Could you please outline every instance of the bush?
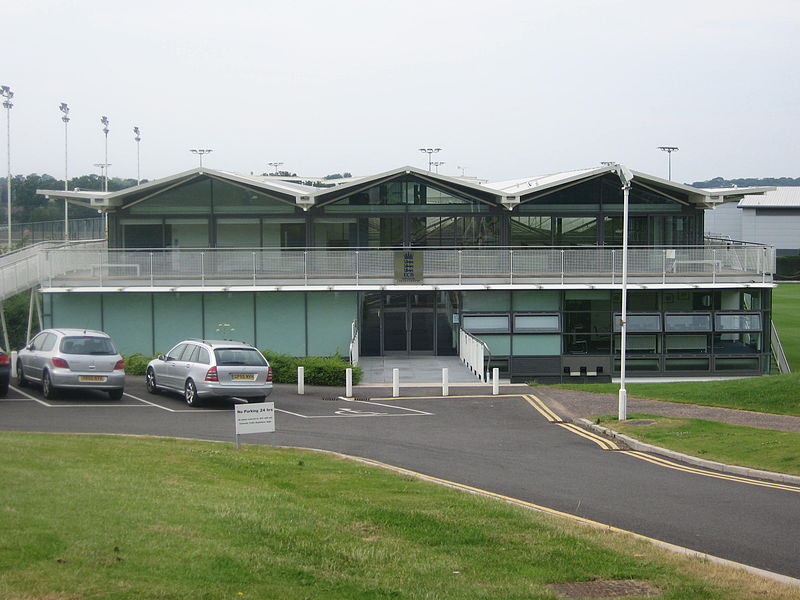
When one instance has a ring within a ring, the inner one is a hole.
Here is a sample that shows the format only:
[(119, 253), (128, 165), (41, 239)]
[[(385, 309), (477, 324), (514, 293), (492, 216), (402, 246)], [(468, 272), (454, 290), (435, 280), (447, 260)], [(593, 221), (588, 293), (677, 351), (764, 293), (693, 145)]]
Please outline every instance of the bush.
[(305, 383), (309, 385), (332, 386), (343, 386), (346, 382), (345, 369), (353, 368), (353, 384), (359, 383), (363, 375), (363, 370), (357, 366), (353, 366), (340, 356), (324, 357), (294, 357), (284, 354), (277, 353), (267, 350), (261, 351), (273, 368), (273, 382), (278, 383), (297, 383), (297, 366), (304, 366)]
[(146, 367), (149, 361), (153, 359), (156, 356), (145, 356), (139, 353), (136, 353), (123, 357), (125, 361), (125, 373), (128, 375), (144, 375), (146, 371)]

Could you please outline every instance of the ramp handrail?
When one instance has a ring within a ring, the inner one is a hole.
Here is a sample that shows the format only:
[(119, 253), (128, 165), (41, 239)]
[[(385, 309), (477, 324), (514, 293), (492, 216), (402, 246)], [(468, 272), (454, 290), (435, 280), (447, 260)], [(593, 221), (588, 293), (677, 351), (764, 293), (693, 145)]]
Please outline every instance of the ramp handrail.
[(359, 358), (359, 334), (357, 322), (355, 319), (351, 324), (351, 340), (349, 346), (349, 351), (350, 363), (354, 366), (358, 364)]
[[(492, 355), (488, 345), (483, 341), (461, 328), (459, 331), (459, 356), (468, 368), (477, 375), (481, 382), (486, 382), (489, 378), (491, 359)], [(484, 359), (488, 354), (488, 360), (484, 368)]]
[(791, 369), (779, 338), (777, 330), (773, 322), (771, 320), (771, 348), (777, 362), (780, 373), (785, 374), (791, 373)]

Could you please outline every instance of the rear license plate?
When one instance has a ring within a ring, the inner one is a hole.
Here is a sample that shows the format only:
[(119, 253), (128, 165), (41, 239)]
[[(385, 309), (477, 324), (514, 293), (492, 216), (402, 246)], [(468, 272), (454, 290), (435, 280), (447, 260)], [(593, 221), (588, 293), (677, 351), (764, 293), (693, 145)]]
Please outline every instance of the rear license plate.
[(106, 381), (106, 377), (104, 376), (79, 376), (79, 381), (82, 382), (104, 382)]
[(255, 374), (241, 373), (232, 374), (232, 379), (242, 381), (253, 381), (257, 378)]

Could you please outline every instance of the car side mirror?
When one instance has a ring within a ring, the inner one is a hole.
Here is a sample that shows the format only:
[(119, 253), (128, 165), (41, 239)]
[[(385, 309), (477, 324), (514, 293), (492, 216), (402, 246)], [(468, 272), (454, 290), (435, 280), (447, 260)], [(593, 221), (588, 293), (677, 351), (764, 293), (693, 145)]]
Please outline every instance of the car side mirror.
[(157, 358), (158, 360), (165, 361), (167, 360), (167, 357), (163, 354), (159, 354)]
[(34, 351), (36, 349), (34, 344), (30, 343), (26, 348), (27, 350)]

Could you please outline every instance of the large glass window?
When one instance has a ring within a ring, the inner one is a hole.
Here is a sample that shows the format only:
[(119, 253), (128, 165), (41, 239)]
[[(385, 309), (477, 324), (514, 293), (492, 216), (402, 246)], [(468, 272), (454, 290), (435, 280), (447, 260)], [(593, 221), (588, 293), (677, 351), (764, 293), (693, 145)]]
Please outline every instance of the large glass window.
[(668, 354), (706, 354), (711, 352), (710, 336), (706, 334), (683, 335), (675, 334), (667, 334), (665, 337), (665, 349)]
[(717, 354), (733, 354), (756, 353), (761, 351), (761, 333), (754, 333), (736, 332), (734, 333), (728, 333), (716, 334), (714, 337), (714, 352)]
[(234, 218), (230, 219), (217, 219), (217, 247), (226, 248), (261, 247), (260, 225), (258, 219), (251, 219)]
[(455, 193), (441, 189), (416, 180), (396, 180), (384, 183), (365, 190), (361, 190), (324, 206), (325, 213), (385, 212), (389, 206), (407, 212), (431, 212), (464, 213), (489, 212), (489, 205), (476, 199), (459, 196)]
[[(635, 314), (627, 313), (627, 332), (634, 333), (659, 332), (662, 330), (661, 325), (661, 314)], [(621, 332), (621, 314), (617, 312), (614, 316), (614, 332)]]
[(758, 313), (747, 314), (743, 313), (737, 314), (716, 313), (715, 328), (718, 331), (759, 331), (762, 329), (761, 324), (761, 315)]
[(162, 192), (151, 198), (129, 207), (126, 211), (131, 215), (148, 214), (196, 214), (211, 213), (211, 181), (206, 179), (190, 183)]
[(555, 245), (560, 246), (579, 246), (596, 245), (598, 240), (597, 231), (597, 218), (593, 217), (565, 217), (557, 219), (557, 228), (555, 234)]
[(221, 181), (213, 180), (213, 208), (215, 213), (228, 215), (235, 214), (272, 214), (276, 213), (293, 214), (297, 211), (293, 202), (279, 200), (268, 195)]
[(474, 333), (505, 333), (509, 332), (509, 315), (464, 315), (462, 318), (462, 326), (466, 331)]
[(552, 314), (522, 315), (514, 315), (514, 332), (560, 332), (560, 316), (556, 313)]
[(554, 218), (549, 216), (516, 216), (510, 218), (510, 242), (512, 246), (553, 246), (553, 228)]
[(127, 248), (162, 248), (164, 245), (164, 229), (162, 219), (122, 219), (120, 223), (122, 230), (122, 247)]
[(283, 219), (279, 221), (275, 220), (265, 219), (262, 222), (262, 246), (267, 247), (293, 248), (306, 246), (306, 227), (305, 220), (301, 218), (295, 218), (293, 219)]
[(177, 248), (207, 248), (209, 243), (208, 220), (204, 219), (165, 219), (165, 237), (166, 247)]
[(411, 217), (411, 245), (418, 246), (489, 246), (498, 245), (500, 240), (499, 223), (499, 217), (455, 216), (438, 216), (434, 217)]
[(666, 331), (674, 332), (689, 331), (711, 331), (711, 315), (708, 313), (692, 313), (690, 314), (665, 314), (665, 327)]

